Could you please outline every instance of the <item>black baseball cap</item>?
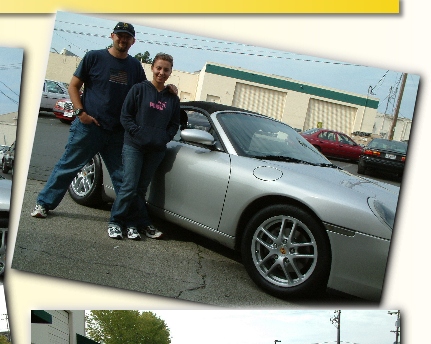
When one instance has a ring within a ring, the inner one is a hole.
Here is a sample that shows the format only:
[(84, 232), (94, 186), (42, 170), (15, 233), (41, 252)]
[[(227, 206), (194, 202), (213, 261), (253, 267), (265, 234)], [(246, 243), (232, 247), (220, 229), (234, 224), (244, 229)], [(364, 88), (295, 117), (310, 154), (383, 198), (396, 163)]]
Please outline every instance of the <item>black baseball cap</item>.
[(135, 32), (134, 28), (132, 24), (123, 22), (119, 22), (114, 28), (113, 33), (127, 33), (131, 35), (133, 37), (135, 37)]

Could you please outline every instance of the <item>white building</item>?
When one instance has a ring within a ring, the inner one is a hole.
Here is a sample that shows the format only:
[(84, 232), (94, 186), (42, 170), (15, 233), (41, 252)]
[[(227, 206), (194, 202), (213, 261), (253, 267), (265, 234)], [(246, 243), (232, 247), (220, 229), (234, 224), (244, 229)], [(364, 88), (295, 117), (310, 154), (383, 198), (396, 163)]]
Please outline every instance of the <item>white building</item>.
[(85, 337), (85, 310), (31, 310), (31, 344), (97, 344), (96, 342)]
[[(238, 107), (257, 112), (270, 116), (286, 123), (295, 128), (303, 130), (315, 127), (322, 127), (343, 132), (349, 135), (355, 132), (373, 133), (376, 129), (378, 117), (377, 109), (379, 104), (379, 99), (366, 95), (357, 94), (279, 76), (262, 73), (216, 63), (207, 62), (200, 71), (191, 73), (174, 70), (168, 82), (177, 86), (181, 101), (201, 100), (214, 102)], [(47, 79), (69, 82), (76, 68), (80, 61), (80, 57), (50, 53), (46, 75)], [(411, 120), (401, 119), (397, 123), (396, 132), (404, 132), (403, 137), (409, 136), (411, 125)], [(151, 75), (151, 65), (143, 64), (147, 76)], [(398, 125), (404, 128), (399, 130)]]

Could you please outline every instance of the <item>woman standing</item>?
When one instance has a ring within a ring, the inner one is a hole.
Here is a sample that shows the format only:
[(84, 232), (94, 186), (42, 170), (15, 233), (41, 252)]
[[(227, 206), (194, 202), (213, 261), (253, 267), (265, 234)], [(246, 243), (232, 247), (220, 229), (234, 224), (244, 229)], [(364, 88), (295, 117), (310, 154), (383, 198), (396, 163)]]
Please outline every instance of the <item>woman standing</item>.
[(148, 186), (157, 168), (165, 155), (166, 145), (175, 135), (179, 127), (180, 119), (180, 106), (178, 96), (172, 93), (165, 87), (165, 83), (171, 74), (173, 66), (173, 57), (167, 54), (159, 53), (154, 58), (151, 68), (153, 76), (151, 81), (147, 81), (134, 85), (129, 92), (123, 104), (121, 116), (121, 123), (125, 129), (123, 152), (124, 177), (122, 185), (112, 207), (108, 230), (109, 237), (116, 239), (122, 239), (122, 228), (127, 228), (128, 239), (139, 240), (140, 236), (138, 229), (143, 229), (147, 237), (160, 239), (163, 234), (152, 225), (146, 208), (145, 197)]

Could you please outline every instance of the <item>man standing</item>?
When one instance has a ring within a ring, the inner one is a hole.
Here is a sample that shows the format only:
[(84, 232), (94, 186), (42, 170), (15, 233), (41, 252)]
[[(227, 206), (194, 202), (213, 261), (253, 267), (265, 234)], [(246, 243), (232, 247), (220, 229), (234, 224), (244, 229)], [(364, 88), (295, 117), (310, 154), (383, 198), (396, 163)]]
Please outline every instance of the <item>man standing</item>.
[[(38, 195), (36, 205), (30, 216), (38, 218), (46, 218), (49, 211), (55, 209), (61, 201), (73, 179), (83, 166), (91, 160), (97, 152), (101, 155), (111, 177), (115, 191), (118, 192), (122, 182), (122, 165), (121, 156), (124, 134), (124, 130), (120, 122), (121, 107), (128, 92), (133, 85), (146, 80), (145, 73), (140, 62), (128, 54), (129, 49), (135, 42), (135, 31), (133, 25), (119, 21), (111, 34), (112, 46), (107, 49), (89, 51), (78, 66), (70, 82), (69, 93), (76, 117), (71, 126), (68, 141), (63, 155), (55, 166), (44, 188)], [(80, 95), (80, 89), (84, 84), (84, 91), (81, 99)]]

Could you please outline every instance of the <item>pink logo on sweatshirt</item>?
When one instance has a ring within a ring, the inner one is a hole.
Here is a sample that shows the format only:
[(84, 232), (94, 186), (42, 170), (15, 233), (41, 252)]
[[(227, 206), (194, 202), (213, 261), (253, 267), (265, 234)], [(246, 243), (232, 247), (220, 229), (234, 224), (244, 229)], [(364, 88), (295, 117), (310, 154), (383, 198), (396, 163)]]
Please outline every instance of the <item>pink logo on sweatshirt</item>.
[(164, 102), (158, 101), (157, 103), (151, 102), (150, 103), (150, 107), (153, 108), (157, 109), (158, 110), (164, 110), (166, 108), (167, 104), (168, 103)]

